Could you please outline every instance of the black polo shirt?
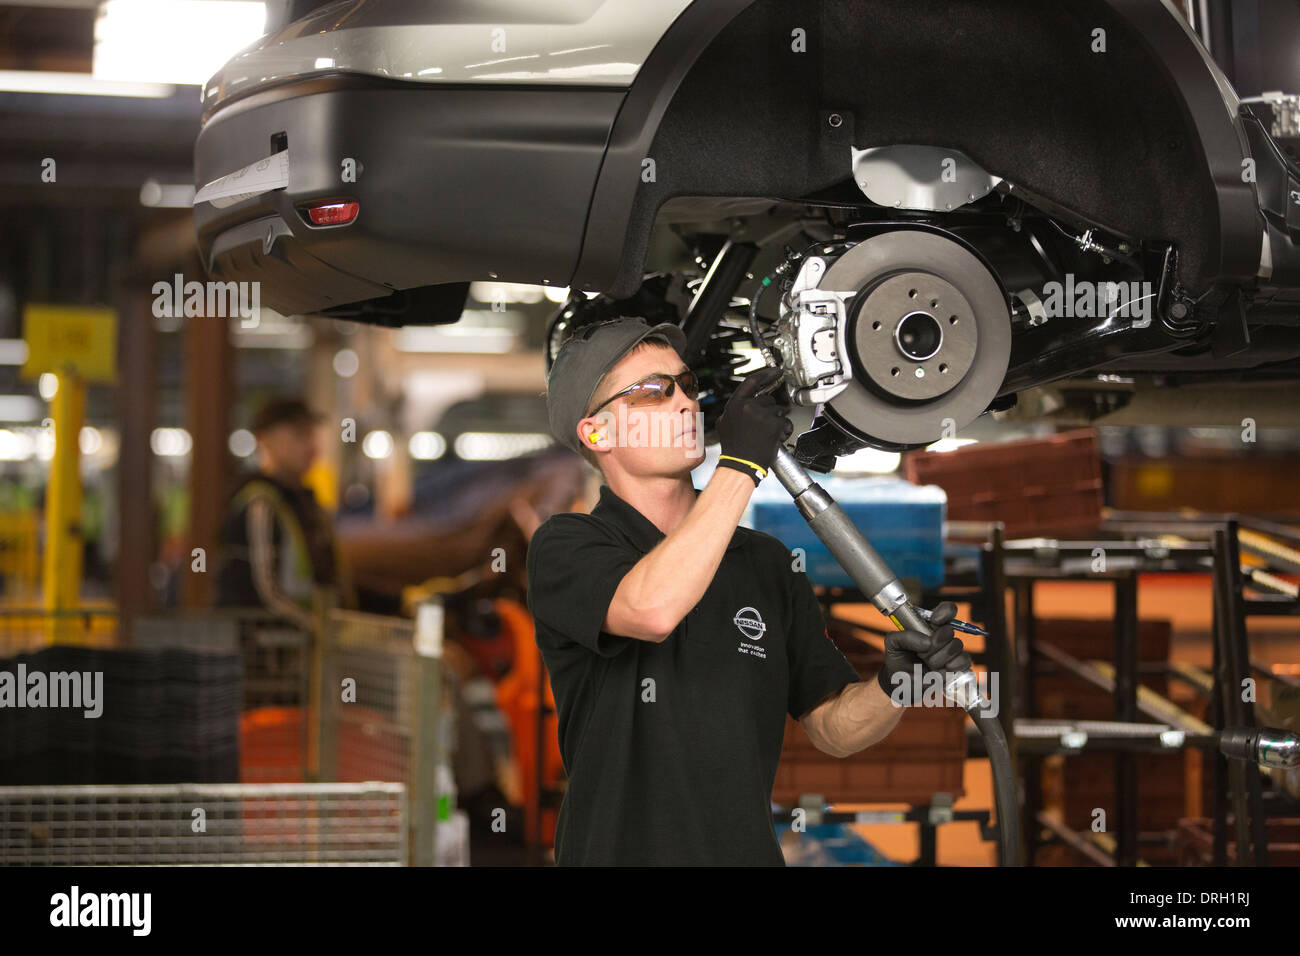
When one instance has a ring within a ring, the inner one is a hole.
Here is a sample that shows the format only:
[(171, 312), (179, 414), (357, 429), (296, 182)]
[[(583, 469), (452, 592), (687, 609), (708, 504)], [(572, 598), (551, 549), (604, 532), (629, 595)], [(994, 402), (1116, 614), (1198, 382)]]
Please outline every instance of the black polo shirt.
[(793, 556), (776, 537), (738, 527), (702, 600), (661, 644), (615, 635), (600, 630), (620, 579), (665, 536), (651, 521), (604, 485), (592, 514), (563, 513), (551, 517), (536, 530), (527, 554), (528, 602), (557, 705), (559, 742), (568, 782), (556, 828), (556, 862), (561, 865), (784, 865), (773, 825), (770, 798), (782, 747), (786, 714), (799, 718), (859, 677), (829, 638), (807, 575), (792, 570)]

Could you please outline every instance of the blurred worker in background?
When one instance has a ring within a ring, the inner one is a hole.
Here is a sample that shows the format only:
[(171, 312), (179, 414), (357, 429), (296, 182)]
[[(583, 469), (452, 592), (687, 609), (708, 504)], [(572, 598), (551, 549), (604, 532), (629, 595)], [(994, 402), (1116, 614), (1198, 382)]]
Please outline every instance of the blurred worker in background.
[(331, 521), (304, 480), (320, 451), (316, 430), (322, 418), (298, 398), (271, 399), (258, 413), (251, 427), (257, 442), (257, 471), (244, 477), (234, 491), (221, 534), (222, 560), (217, 589), (217, 605), (225, 607), (260, 607), (308, 627), (318, 593), (344, 607), (354, 603), (346, 580)]

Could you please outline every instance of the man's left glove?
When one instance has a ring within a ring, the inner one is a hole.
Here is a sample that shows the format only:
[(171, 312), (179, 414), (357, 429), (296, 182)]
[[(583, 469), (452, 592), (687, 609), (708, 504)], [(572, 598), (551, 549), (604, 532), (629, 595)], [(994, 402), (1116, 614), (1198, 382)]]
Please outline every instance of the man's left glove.
[[(934, 608), (929, 622), (932, 630), (929, 636), (917, 631), (903, 630), (888, 635), (885, 640), (885, 661), (878, 675), (878, 682), (886, 694), (892, 697), (904, 682), (894, 683), (893, 674), (904, 673), (911, 682), (918, 662), (922, 667), (922, 672), (931, 671), (951, 673), (965, 670), (971, 667), (972, 659), (955, 633), (950, 623), (956, 616), (957, 608), (953, 602), (943, 602)], [(921, 688), (913, 688), (913, 695), (919, 699)]]

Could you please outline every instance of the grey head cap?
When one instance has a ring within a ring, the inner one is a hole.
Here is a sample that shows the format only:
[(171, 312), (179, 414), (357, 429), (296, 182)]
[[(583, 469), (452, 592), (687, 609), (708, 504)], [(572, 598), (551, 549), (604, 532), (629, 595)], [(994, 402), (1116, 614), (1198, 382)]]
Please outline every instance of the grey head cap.
[(683, 359), (687, 344), (685, 335), (677, 325), (668, 322), (652, 326), (642, 317), (620, 317), (599, 322), (577, 329), (564, 343), (554, 361), (547, 380), (547, 408), (551, 431), (562, 444), (578, 452), (583, 448), (576, 432), (577, 423), (584, 418), (601, 381), (608, 371), (636, 345), (650, 335), (659, 335), (665, 338)]

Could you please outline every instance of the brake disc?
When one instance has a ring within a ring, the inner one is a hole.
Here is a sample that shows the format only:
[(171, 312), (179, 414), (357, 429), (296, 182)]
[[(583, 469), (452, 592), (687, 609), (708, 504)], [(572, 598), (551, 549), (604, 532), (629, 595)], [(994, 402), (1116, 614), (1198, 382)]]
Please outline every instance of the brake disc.
[(955, 240), (920, 230), (898, 230), (877, 235), (853, 246), (835, 261), (817, 285), (821, 289), (856, 292), (848, 302), (845, 342), (853, 376), (845, 388), (823, 407), (830, 419), (864, 441), (903, 445), (924, 445), (952, 433), (978, 417), (997, 396), (1009, 363), (1011, 342), (1010, 313), (999, 282), (980, 259)]

